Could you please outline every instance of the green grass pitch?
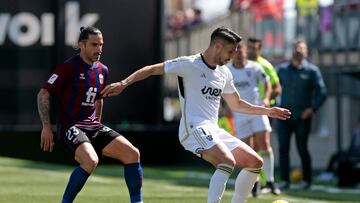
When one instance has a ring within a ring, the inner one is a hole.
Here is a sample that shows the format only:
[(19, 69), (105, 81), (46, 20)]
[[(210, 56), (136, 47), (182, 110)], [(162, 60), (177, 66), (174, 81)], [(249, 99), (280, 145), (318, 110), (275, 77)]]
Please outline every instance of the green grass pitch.
[[(73, 167), (69, 166), (44, 163), (1, 157), (0, 158), (0, 203), (59, 203), (66, 184)], [(147, 166), (143, 167), (144, 174), (143, 193), (145, 203), (206, 203), (208, 183), (212, 170), (205, 167), (196, 167), (190, 166), (165, 166), (153, 167)], [(128, 193), (123, 176), (123, 169), (121, 165), (100, 165), (90, 177), (85, 186), (74, 201), (77, 203), (125, 203), (129, 202)], [(316, 183), (315, 188), (308, 192), (291, 190), (279, 196), (275, 196), (271, 194), (264, 194), (257, 198), (249, 197), (247, 202), (252, 203), (270, 203), (275, 200), (282, 199), (292, 203), (311, 203), (360, 202), (360, 189), (339, 189), (331, 185)], [(234, 176), (230, 180), (222, 202), (226, 203), (230, 202), (233, 189)]]

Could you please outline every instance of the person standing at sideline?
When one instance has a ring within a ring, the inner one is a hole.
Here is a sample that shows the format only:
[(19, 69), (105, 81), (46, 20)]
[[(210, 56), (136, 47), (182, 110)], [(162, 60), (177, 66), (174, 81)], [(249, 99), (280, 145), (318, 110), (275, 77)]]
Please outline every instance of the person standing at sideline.
[[(247, 47), (248, 59), (255, 61), (260, 64), (263, 70), (268, 77), (270, 81), (270, 85), (268, 89), (271, 89), (269, 98), (265, 95), (270, 91), (265, 89), (267, 87), (261, 84), (259, 86), (260, 99), (263, 100), (263, 105), (268, 106), (275, 105), (275, 99), (281, 92), (281, 87), (277, 73), (275, 69), (271, 63), (263, 57), (261, 56), (262, 46), (262, 40), (255, 38), (249, 38), (247, 42)], [(265, 177), (266, 181), (265, 188), (269, 188), (273, 194), (279, 195), (280, 191), (274, 183), (274, 156), (270, 141), (270, 132), (264, 136), (258, 138), (264, 138), (254, 140), (259, 143), (256, 144), (254, 149), (260, 154), (264, 161)]]
[[(240, 42), (237, 46), (235, 53), (233, 57), (232, 64), (228, 66), (232, 74), (235, 87), (241, 96), (241, 98), (252, 104), (259, 105), (264, 105), (269, 103), (271, 92), (270, 82), (268, 77), (258, 63), (247, 59), (246, 46)], [(236, 136), (258, 152), (262, 156), (264, 163), (264, 169), (267, 181), (267, 185), (275, 195), (279, 195), (281, 193), (274, 183), (274, 171), (273, 156), (271, 163), (269, 155), (272, 150), (270, 143), (270, 133), (272, 129), (270, 125), (269, 118), (265, 115), (248, 115), (234, 112), (235, 128)], [(259, 83), (263, 85), (266, 92), (263, 100), (260, 99), (259, 88), (258, 89)], [(253, 191), (253, 196), (255, 197), (259, 194), (260, 182), (256, 182)]]
[[(281, 91), (281, 86), (278, 75), (274, 67), (268, 60), (261, 56), (262, 46), (262, 42), (260, 39), (254, 38), (249, 38), (247, 42), (247, 47), (248, 59), (251, 60), (255, 61), (260, 64), (267, 76), (269, 77), (271, 85), (271, 94), (269, 102), (271, 103), (267, 104), (265, 102), (265, 105), (274, 105), (275, 103), (275, 98), (280, 95)], [(265, 96), (265, 90), (263, 85), (259, 85), (260, 97), (260, 98), (264, 100)]]
[(275, 107), (269, 108), (253, 105), (241, 99), (233, 84), (231, 73), (225, 65), (232, 57), (237, 44), (242, 38), (228, 28), (221, 27), (214, 30), (211, 36), (210, 45), (204, 52), (190, 56), (184, 56), (161, 63), (146, 66), (138, 70), (123, 80), (109, 85), (102, 92), (104, 97), (117, 95), (130, 85), (153, 75), (174, 74), (178, 76), (178, 90), (182, 113), (179, 130), (179, 138), (180, 142), (185, 149), (190, 151), (212, 164), (216, 169), (210, 181), (208, 195), (208, 203), (216, 203), (220, 202), (224, 192), (229, 177), (233, 171), (235, 164), (243, 169), (237, 177), (235, 183), (235, 192), (232, 198), (232, 203), (241, 203), (245, 201), (253, 186), (257, 178), (263, 163), (261, 157), (247, 145), (218, 126), (218, 114), (220, 105), (221, 97), (226, 101), (232, 111), (250, 114), (265, 114), (269, 116), (281, 119), (288, 119), (291, 113), (286, 109)]
[(312, 117), (324, 102), (326, 98), (326, 88), (319, 68), (307, 60), (308, 52), (306, 42), (303, 40), (296, 40), (293, 45), (293, 53), (291, 61), (283, 64), (279, 68), (278, 73), (282, 87), (281, 102), (280, 106), (291, 109), (293, 115), (288, 121), (278, 121), (278, 128), (279, 152), (281, 178), (282, 182), (280, 187), (283, 189), (289, 189), (289, 178), (290, 164), (289, 155), (291, 135), (294, 131), (297, 149), (300, 156), (304, 178), (303, 179), (304, 181), (300, 183), (300, 188), (305, 189), (310, 189), (312, 178), (312, 172), (311, 157), (308, 148), (308, 140), (311, 128)]
[[(132, 145), (128, 140), (113, 130), (105, 126), (101, 123), (103, 102), (100, 92), (105, 86), (108, 73), (108, 68), (99, 61), (103, 46), (103, 36), (100, 30), (94, 27), (81, 27), (77, 45), (81, 52), (72, 57), (56, 68), (48, 80), (44, 84), (37, 96), (38, 111), (42, 122), (41, 141), (40, 145), (43, 150), (51, 152), (55, 144), (64, 148), (79, 164), (72, 173), (62, 198), (62, 203), (69, 203), (73, 202), (76, 196), (80, 191), (86, 182), (89, 176), (95, 169), (102, 155), (116, 159), (124, 163), (124, 176), (130, 195), (130, 199), (131, 203), (142, 203), (142, 170), (140, 162), (140, 155), (139, 150)], [(56, 121), (57, 131), (54, 137), (51, 127), (50, 118), (50, 95), (55, 95), (57, 100), (56, 113)]]

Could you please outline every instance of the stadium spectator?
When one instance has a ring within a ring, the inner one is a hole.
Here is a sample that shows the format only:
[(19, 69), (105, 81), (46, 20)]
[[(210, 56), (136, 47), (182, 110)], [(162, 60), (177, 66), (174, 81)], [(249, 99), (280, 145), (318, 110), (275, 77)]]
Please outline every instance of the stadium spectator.
[(121, 81), (108, 85), (102, 92), (104, 96), (114, 96), (119, 94), (130, 85), (138, 81), (153, 75), (173, 74), (178, 76), (178, 84), (182, 115), (179, 131), (179, 139), (182, 146), (212, 164), (216, 169), (210, 181), (208, 196), (208, 203), (220, 202), (224, 192), (227, 181), (233, 171), (235, 164), (243, 169), (237, 177), (235, 183), (235, 192), (231, 202), (238, 203), (244, 202), (251, 190), (262, 166), (262, 159), (247, 145), (238, 139), (232, 136), (224, 130), (218, 127), (218, 114), (221, 98), (222, 97), (233, 111), (251, 114), (263, 114), (282, 119), (286, 119), (291, 115), (288, 110), (276, 107), (269, 108), (253, 105), (241, 99), (232, 82), (232, 78), (231, 74), (225, 65), (232, 57), (237, 43), (242, 38), (232, 31), (223, 27), (214, 30), (211, 36), (210, 45), (204, 52), (190, 56), (184, 56), (161, 63), (145, 66)]
[[(238, 43), (235, 53), (233, 57), (232, 64), (228, 65), (233, 77), (234, 84), (242, 99), (252, 104), (259, 105), (269, 106), (269, 103), (271, 95), (271, 85), (268, 77), (265, 73), (261, 65), (254, 61), (247, 60), (247, 51), (246, 46), (242, 43)], [(279, 195), (280, 191), (274, 183), (274, 159), (270, 142), (270, 133), (272, 129), (270, 125), (269, 118), (265, 115), (248, 115), (234, 112), (234, 116), (236, 136), (255, 150), (262, 158), (264, 162), (264, 169), (266, 177), (266, 184), (271, 190), (274, 195)], [(257, 181), (253, 189), (253, 196), (255, 197), (259, 195), (261, 182)], [(259, 84), (264, 87), (265, 92), (263, 98), (260, 99)]]
[[(111, 129), (101, 124), (103, 100), (100, 93), (105, 86), (108, 73), (108, 68), (99, 61), (103, 45), (103, 36), (99, 29), (92, 27), (81, 27), (78, 42), (78, 46), (80, 53), (72, 57), (57, 67), (38, 93), (38, 109), (42, 124), (41, 139), (41, 148), (45, 151), (52, 151), (54, 144), (61, 145), (79, 164), (72, 173), (63, 196), (62, 203), (68, 203), (73, 202), (76, 196), (80, 191), (86, 182), (89, 176), (97, 166), (99, 159), (102, 155), (120, 160), (124, 163), (124, 172), (125, 180), (129, 190), (131, 203), (142, 203), (142, 195), (141, 191), (142, 183), (142, 169), (140, 163), (140, 155), (138, 149), (133, 146), (130, 142), (118, 133)], [(54, 137), (51, 127), (49, 111), (50, 111), (50, 95), (55, 95), (57, 99), (56, 116), (57, 131)]]
[(279, 186), (283, 189), (289, 189), (289, 176), (290, 164), (289, 155), (291, 135), (294, 131), (295, 134), (296, 146), (301, 159), (302, 169), (304, 176), (304, 181), (300, 183), (300, 188), (305, 189), (310, 189), (312, 178), (312, 172), (311, 157), (308, 148), (308, 140), (311, 127), (312, 115), (318, 110), (325, 100), (326, 96), (326, 88), (319, 68), (307, 60), (307, 55), (308, 55), (306, 42), (303, 40), (296, 40), (293, 45), (293, 55), (291, 61), (285, 63), (281, 65), (278, 71), (280, 82), (282, 86), (281, 102), (280, 106), (291, 109), (293, 115), (288, 121), (278, 121), (278, 128), (279, 152), (281, 178), (282, 182)]
[(202, 12), (200, 9), (196, 8), (188, 8), (190, 9), (182, 10), (178, 10), (173, 14), (166, 17), (166, 23), (167, 27), (166, 34), (167, 37), (171, 37), (175, 36), (180, 35), (183, 31), (188, 30), (199, 24), (203, 23)]

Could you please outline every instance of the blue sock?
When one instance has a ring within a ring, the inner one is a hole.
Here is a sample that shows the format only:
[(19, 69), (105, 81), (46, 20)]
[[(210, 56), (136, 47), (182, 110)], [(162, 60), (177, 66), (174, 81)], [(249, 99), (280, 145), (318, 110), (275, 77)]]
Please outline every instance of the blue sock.
[(142, 191), (141, 193), (142, 181), (143, 175), (141, 165), (140, 163), (133, 163), (131, 164), (126, 164), (124, 167), (124, 173), (125, 179), (130, 195), (130, 197), (131, 203), (135, 202), (139, 202), (142, 201)]
[(76, 168), (75, 168), (70, 177), (69, 180), (68, 184), (66, 188), (63, 196), (62, 203), (72, 203), (78, 193), (82, 188), (87, 180), (90, 174), (82, 168), (79, 166)]

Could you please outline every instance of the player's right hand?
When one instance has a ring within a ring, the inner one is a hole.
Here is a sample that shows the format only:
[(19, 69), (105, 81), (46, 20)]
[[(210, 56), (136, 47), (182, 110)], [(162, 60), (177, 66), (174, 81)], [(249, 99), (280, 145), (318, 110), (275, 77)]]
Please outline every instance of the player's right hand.
[(106, 86), (101, 92), (102, 96), (105, 97), (109, 97), (119, 95), (126, 87), (126, 85), (122, 82), (116, 82)]
[(43, 127), (41, 133), (41, 140), (40, 147), (44, 150), (42, 151), (47, 151), (52, 152), (54, 144), (53, 135), (53, 133), (51, 127)]

